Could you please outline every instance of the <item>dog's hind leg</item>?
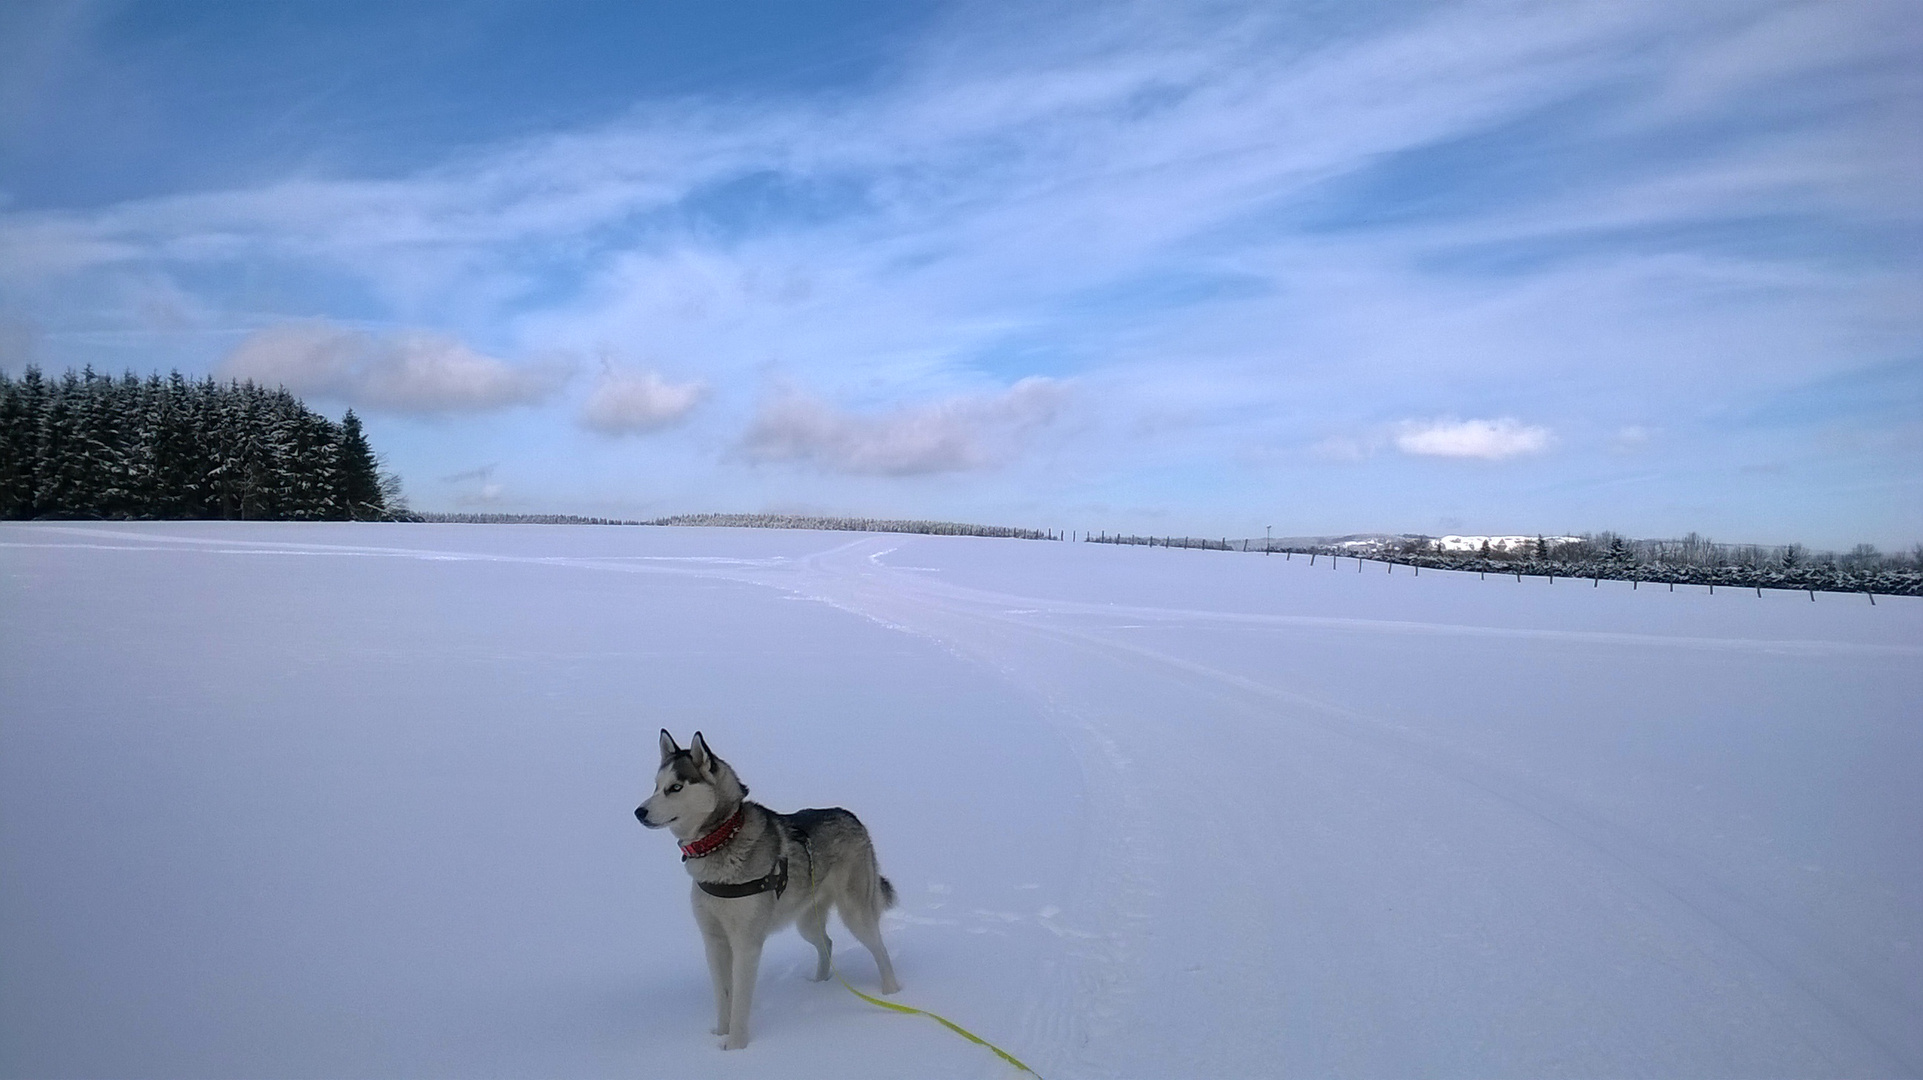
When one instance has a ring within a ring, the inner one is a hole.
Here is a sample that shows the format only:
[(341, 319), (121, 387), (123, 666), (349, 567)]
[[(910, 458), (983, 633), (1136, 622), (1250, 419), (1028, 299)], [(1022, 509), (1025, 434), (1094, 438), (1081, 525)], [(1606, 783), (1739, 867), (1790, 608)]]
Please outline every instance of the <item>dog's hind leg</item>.
[(883, 994), (894, 994), (901, 989), (882, 938), (879, 925), (879, 912), (874, 904), (844, 903), (838, 905), (842, 920), (853, 934), (872, 954), (879, 970)]
[(813, 977), (814, 981), (826, 981), (830, 976), (832, 965), (832, 942), (827, 932), (828, 904), (825, 900), (803, 910), (797, 920), (796, 927), (801, 936), (816, 948), (818, 956), (817, 968)]
[(697, 921), (702, 934), (712, 982), (717, 1018), (712, 1033), (716, 1035), (728, 1035), (730, 1030), (730, 1016), (732, 973), (732, 948), (724, 930), (719, 922), (706, 918), (697, 909)]

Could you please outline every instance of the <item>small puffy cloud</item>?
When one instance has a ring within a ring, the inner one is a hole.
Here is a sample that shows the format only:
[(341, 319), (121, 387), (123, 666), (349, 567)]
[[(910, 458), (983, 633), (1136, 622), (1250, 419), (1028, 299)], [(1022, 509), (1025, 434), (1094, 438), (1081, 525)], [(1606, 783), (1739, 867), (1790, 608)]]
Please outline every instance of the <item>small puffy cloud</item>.
[(476, 352), (452, 337), (424, 332), (407, 332), (381, 337), (318, 320), (277, 326), (254, 333), (240, 343), (221, 365), (221, 376), (283, 386), (298, 394), (339, 399), (368, 409), (412, 413), (477, 412), (537, 402), (552, 393), (569, 375), (561, 364), (516, 365)]
[(1405, 421), (1398, 429), (1393, 442), (1399, 450), (1409, 455), (1499, 460), (1541, 452), (1550, 445), (1553, 433), (1546, 427), (1525, 425), (1512, 417), (1489, 420), (1475, 419), (1465, 420), (1443, 419), (1428, 421)]
[(654, 372), (621, 372), (610, 367), (603, 370), (583, 407), (578, 419), (582, 426), (611, 435), (648, 432), (669, 426), (682, 420), (707, 395), (707, 387), (700, 382), (670, 383)]
[(808, 462), (830, 471), (872, 475), (911, 475), (972, 470), (996, 465), (1011, 455), (1026, 432), (1052, 423), (1067, 402), (1068, 386), (1059, 380), (1031, 376), (998, 394), (957, 396), (927, 405), (905, 407), (878, 414), (854, 414), (798, 392), (789, 392), (763, 405), (740, 448), (750, 460)]

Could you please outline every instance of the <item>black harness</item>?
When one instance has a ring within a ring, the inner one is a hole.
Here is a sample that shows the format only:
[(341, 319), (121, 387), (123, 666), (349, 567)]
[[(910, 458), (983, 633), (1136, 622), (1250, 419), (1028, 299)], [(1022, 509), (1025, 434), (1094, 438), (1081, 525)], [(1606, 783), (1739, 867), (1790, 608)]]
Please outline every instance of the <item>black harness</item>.
[[(742, 898), (772, 891), (778, 900), (786, 889), (789, 878), (789, 860), (778, 856), (774, 869), (762, 878), (740, 883), (716, 883), (697, 881), (698, 888), (710, 895), (721, 898)], [(799, 844), (808, 861), (808, 877), (810, 890), (814, 885), (814, 871), (811, 841), (813, 830), (833, 815), (847, 812), (835, 810), (804, 809), (790, 815), (769, 814), (775, 827), (786, 829), (790, 838)], [(720, 847), (734, 839), (732, 833)]]
[(710, 895), (722, 898), (742, 898), (770, 891), (779, 899), (788, 884), (788, 859), (778, 858), (775, 868), (765, 877), (742, 883), (714, 883), (703, 881), (696, 882), (699, 888)]

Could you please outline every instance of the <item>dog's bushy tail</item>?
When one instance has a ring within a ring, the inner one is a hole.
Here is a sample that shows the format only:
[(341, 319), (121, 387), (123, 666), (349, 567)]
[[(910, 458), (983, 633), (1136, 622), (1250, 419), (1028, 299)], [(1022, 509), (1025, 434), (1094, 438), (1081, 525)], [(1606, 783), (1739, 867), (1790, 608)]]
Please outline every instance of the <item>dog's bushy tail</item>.
[(897, 903), (897, 895), (895, 887), (885, 876), (877, 875), (880, 896), (882, 901), (882, 910), (892, 909)]

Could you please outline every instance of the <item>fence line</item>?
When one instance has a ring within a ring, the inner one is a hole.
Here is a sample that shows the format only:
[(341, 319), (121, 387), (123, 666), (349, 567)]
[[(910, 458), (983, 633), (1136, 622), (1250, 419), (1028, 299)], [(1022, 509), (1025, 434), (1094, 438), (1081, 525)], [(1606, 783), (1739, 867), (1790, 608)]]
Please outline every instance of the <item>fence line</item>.
[[(1312, 566), (1326, 559), (1356, 558), (1358, 573), (1365, 561), (1385, 564), (1385, 573), (1392, 573), (1397, 565), (1406, 566), (1418, 577), (1421, 569), (1474, 572), (1484, 581), (1489, 573), (1522, 577), (1589, 579), (1596, 588), (1602, 580), (1629, 581), (1635, 589), (1642, 583), (1705, 586), (1713, 592), (1715, 587), (1804, 591), (1813, 599), (1817, 592), (1867, 594), (1873, 604), (1875, 596), (1923, 596), (1923, 567), (1844, 565), (1829, 558), (1799, 562), (1796, 548), (1712, 545), (1707, 542), (1640, 541), (1623, 544), (1597, 558), (1503, 557), (1468, 553), (1375, 551), (1361, 552), (1331, 545), (1285, 546), (1260, 541), (1126, 535), (1102, 533), (1087, 535), (1087, 542), (1310, 556)], [(1714, 559), (1733, 550), (1755, 558), (1747, 565)], [(1655, 558), (1637, 558), (1638, 549), (1655, 553)]]

